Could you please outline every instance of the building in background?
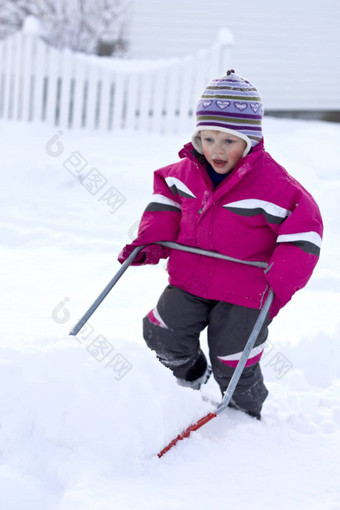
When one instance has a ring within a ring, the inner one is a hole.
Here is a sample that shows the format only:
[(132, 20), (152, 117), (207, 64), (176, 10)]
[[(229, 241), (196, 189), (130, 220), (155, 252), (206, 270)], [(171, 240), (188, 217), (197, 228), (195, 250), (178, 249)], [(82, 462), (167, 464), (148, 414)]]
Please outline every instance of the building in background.
[(230, 30), (235, 38), (232, 56), (232, 65), (236, 72), (254, 82), (261, 92), (267, 112), (273, 114), (317, 118), (340, 121), (340, 2), (336, 0), (325, 0), (318, 2), (287, 0), (276, 2), (269, 0), (245, 0), (238, 2), (226, 0), (173, 0), (168, 2), (156, 0), (134, 0), (129, 25), (129, 57), (134, 58), (163, 58), (191, 54), (211, 45), (220, 29), (224, 27)]

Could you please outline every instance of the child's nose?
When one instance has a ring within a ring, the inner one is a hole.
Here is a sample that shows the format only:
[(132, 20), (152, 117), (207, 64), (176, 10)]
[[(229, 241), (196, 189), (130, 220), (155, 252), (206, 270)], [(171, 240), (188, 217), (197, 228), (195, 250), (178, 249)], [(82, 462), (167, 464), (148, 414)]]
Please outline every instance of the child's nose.
[(217, 144), (215, 148), (216, 155), (217, 154), (222, 154), (224, 150), (223, 144)]

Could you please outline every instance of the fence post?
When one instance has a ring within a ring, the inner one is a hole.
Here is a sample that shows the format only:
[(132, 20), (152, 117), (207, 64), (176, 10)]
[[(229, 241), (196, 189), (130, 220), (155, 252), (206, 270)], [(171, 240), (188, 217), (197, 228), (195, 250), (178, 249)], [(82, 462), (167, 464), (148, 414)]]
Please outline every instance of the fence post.
[(59, 80), (60, 73), (60, 52), (53, 48), (47, 45), (47, 84), (46, 109), (45, 114), (45, 118), (47, 122), (54, 126), (56, 125), (59, 105), (59, 91), (60, 79)]
[(150, 115), (150, 94), (151, 80), (150, 75), (148, 70), (146, 70), (141, 72), (140, 79), (140, 89), (139, 106), (138, 129), (141, 131), (147, 131), (149, 127)]
[(218, 40), (220, 48), (218, 66), (220, 70), (220, 74), (223, 75), (227, 72), (226, 71), (232, 67), (232, 48), (234, 44), (234, 38), (232, 33), (228, 29), (224, 28), (219, 31), (218, 36)]
[(46, 110), (46, 104), (45, 102), (47, 89), (47, 85), (45, 76), (47, 63), (46, 58), (46, 45), (39, 37), (35, 37), (34, 41), (32, 58), (33, 62), (32, 70), (33, 74), (33, 89), (31, 99), (31, 111), (29, 120), (43, 122)]
[(138, 91), (139, 87), (140, 73), (133, 72), (128, 74), (127, 75), (127, 81), (126, 85), (127, 89), (126, 103), (127, 103), (125, 115), (125, 129), (130, 130), (136, 130), (137, 117), (136, 113), (138, 105)]
[(120, 130), (124, 127), (123, 122), (125, 113), (126, 103), (126, 75), (125, 71), (122, 72), (116, 71), (114, 75), (114, 84), (113, 107), (113, 111), (112, 130), (115, 131)]
[[(38, 61), (37, 48), (41, 31), (40, 24), (38, 20), (33, 16), (29, 16), (25, 19), (22, 31), (20, 32), (22, 57), (19, 74), (20, 90), (20, 97), (18, 106), (17, 117), (18, 120), (29, 121), (35, 117), (32, 109), (37, 107), (34, 103), (35, 96), (34, 93), (34, 89), (36, 85), (37, 75), (37, 71), (43, 66), (42, 62)], [(41, 104), (44, 98), (40, 96), (39, 101)]]
[(179, 58), (174, 58), (169, 61), (168, 66), (164, 69), (166, 76), (166, 83), (165, 112), (164, 132), (172, 134), (176, 132), (176, 124), (178, 116), (179, 102), (179, 82), (180, 78), (179, 65)]
[(14, 35), (13, 40), (14, 58), (12, 64), (12, 73), (11, 94), (11, 98), (9, 108), (9, 118), (16, 121), (19, 120), (20, 106), (21, 102), (22, 80), (22, 66), (23, 58), (22, 53), (24, 48), (23, 41), (23, 32), (19, 32)]
[(98, 123), (97, 127), (99, 130), (106, 131), (110, 129), (110, 113), (112, 85), (112, 76), (110, 71), (105, 68), (100, 69), (99, 79), (100, 87), (99, 100)]
[(154, 70), (154, 74), (152, 86), (153, 86), (152, 103), (152, 128), (151, 130), (158, 133), (163, 132), (163, 114), (165, 91), (166, 84), (165, 75), (165, 68), (164, 66), (158, 67)]
[(183, 131), (188, 129), (189, 121), (189, 111), (193, 109), (192, 87), (194, 75), (194, 55), (189, 55), (181, 59), (179, 82), (180, 89), (179, 94), (179, 113), (177, 121), (177, 131)]
[(79, 129), (83, 127), (84, 116), (83, 113), (84, 104), (85, 84), (85, 67), (86, 65), (84, 56), (79, 56), (75, 61), (74, 76), (72, 102), (72, 122), (71, 124), (72, 128)]
[(98, 80), (99, 72), (99, 62), (96, 62), (96, 57), (93, 55), (89, 55), (87, 59), (88, 64), (87, 69), (87, 75), (86, 79), (87, 83), (86, 108), (86, 113), (85, 117), (86, 123), (86, 128), (92, 130), (96, 129), (97, 125), (97, 104), (98, 94), (99, 78)]
[(7, 119), (8, 115), (9, 92), (10, 90), (10, 37), (5, 40), (0, 42), (0, 47), (1, 51), (0, 58), (0, 72), (1, 76), (0, 91), (0, 117), (6, 119)]
[(68, 128), (70, 121), (71, 94), (72, 76), (74, 69), (75, 60), (74, 55), (67, 47), (60, 52), (61, 61), (59, 77), (59, 106), (58, 125), (63, 128)]

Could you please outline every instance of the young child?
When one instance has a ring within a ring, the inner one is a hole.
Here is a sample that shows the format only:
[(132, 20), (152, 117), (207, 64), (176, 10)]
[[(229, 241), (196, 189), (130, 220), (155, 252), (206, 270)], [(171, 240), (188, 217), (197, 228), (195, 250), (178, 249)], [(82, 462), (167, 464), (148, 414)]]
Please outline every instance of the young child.
[(136, 246), (157, 241), (176, 241), (182, 244), (215, 251), (238, 259), (268, 262), (268, 268), (264, 269), (166, 248), (159, 245), (146, 246), (140, 253), (134, 264), (157, 264), (161, 258), (168, 258), (169, 284), (160, 297), (156, 306), (144, 319), (144, 337), (148, 346), (156, 352), (160, 361), (173, 372), (179, 383), (197, 389), (208, 379), (211, 370), (199, 343), (199, 334), (206, 326), (212, 372), (223, 394), (226, 389), (270, 287), (276, 295), (269, 316), (260, 333), (231, 401), (232, 406), (260, 419), (262, 405), (268, 393), (264, 383), (259, 363), (266, 341), (270, 321), (291, 298), (295, 292), (306, 285), (318, 260), (323, 227), (319, 210), (311, 195), (264, 150), (261, 125), (263, 108), (259, 93), (253, 85), (230, 70), (226, 75), (213, 81), (205, 90), (197, 107), (197, 124), (191, 143), (186, 144), (179, 154), (181, 161), (157, 170), (154, 175), (154, 194), (142, 217), (136, 240), (122, 249), (118, 260), (123, 263)]

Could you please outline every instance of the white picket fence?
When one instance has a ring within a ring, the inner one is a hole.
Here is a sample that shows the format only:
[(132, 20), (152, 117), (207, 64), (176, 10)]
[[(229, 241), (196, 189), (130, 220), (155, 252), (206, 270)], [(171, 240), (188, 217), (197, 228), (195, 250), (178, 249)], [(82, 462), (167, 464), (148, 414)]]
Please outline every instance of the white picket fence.
[(0, 119), (33, 122), (42, 122), (65, 128), (82, 128), (109, 131), (125, 129), (165, 132), (179, 132), (192, 126), (195, 105), (202, 92), (211, 79), (222, 74), (230, 67), (232, 39), (228, 31), (222, 30), (218, 35), (217, 41), (209, 48), (184, 58), (159, 61), (145, 61), (91, 56), (73, 53), (67, 50), (59, 51), (46, 44), (34, 33), (21, 32), (0, 42)]

